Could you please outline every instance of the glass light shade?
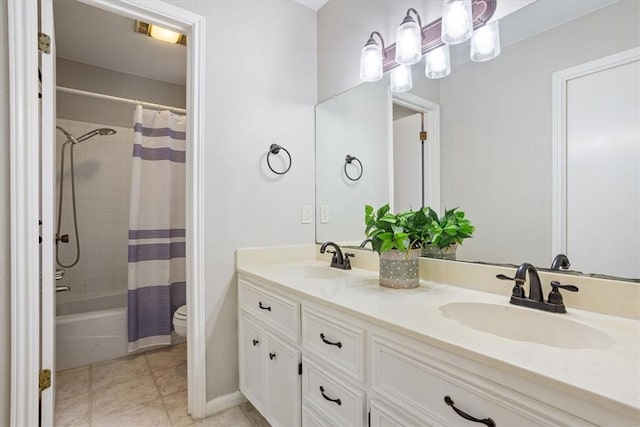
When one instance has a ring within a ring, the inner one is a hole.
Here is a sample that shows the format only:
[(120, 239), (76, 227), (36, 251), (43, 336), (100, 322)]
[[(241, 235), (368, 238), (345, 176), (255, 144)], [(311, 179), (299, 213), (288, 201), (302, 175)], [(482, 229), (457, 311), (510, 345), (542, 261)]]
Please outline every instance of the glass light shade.
[(411, 67), (408, 65), (400, 65), (395, 68), (391, 70), (391, 79), (390, 84), (392, 92), (397, 93), (406, 92), (412, 88), (412, 82)]
[(397, 30), (396, 43), (395, 60), (398, 64), (411, 65), (420, 61), (422, 56), (422, 35), (421, 28), (412, 18), (406, 18)]
[(433, 79), (441, 78), (449, 75), (451, 71), (450, 60), (449, 46), (446, 44), (438, 48), (430, 51), (426, 53), (426, 66), (425, 73), (426, 77)]
[(383, 75), (383, 56), (381, 47), (375, 43), (367, 43), (362, 49), (361, 53), (360, 70), (360, 77), (363, 82), (374, 82), (380, 80)]
[(499, 55), (501, 51), (498, 21), (494, 21), (474, 31), (471, 40), (471, 51), (470, 58), (474, 61), (479, 62), (491, 60)]
[(149, 35), (153, 38), (167, 42), (172, 43), (177, 43), (180, 38), (180, 33), (175, 32), (155, 25), (151, 25), (151, 27)]
[(441, 38), (444, 43), (449, 44), (459, 44), (469, 39), (472, 36), (473, 28), (472, 7), (471, 0), (445, 0), (443, 4), (442, 21), (442, 29)]

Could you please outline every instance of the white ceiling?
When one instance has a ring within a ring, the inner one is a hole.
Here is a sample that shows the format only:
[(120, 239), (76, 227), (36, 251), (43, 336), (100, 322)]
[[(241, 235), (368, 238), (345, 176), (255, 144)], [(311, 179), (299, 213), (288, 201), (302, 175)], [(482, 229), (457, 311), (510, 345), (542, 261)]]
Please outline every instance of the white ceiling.
[(134, 32), (134, 21), (73, 0), (54, 0), (55, 41), (58, 57), (134, 75), (186, 86), (186, 46), (162, 42)]
[(317, 11), (318, 10), (328, 2), (328, 0), (294, 0), (294, 1), (303, 5), (315, 11)]

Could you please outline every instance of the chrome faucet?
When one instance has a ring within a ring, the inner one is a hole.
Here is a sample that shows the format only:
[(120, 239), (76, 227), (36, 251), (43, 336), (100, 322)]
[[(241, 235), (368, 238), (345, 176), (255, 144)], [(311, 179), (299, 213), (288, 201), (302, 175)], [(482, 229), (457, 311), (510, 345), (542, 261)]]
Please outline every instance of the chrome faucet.
[[(325, 251), (333, 254), (330, 266), (335, 268), (346, 269), (351, 269), (349, 257), (355, 257), (355, 254), (345, 252), (343, 256), (342, 250), (336, 243), (328, 241), (323, 244), (320, 249), (320, 253), (325, 253)], [(325, 249), (329, 246), (331, 246), (336, 249), (333, 251)]]
[(550, 269), (553, 270), (561, 270), (559, 269), (567, 270), (570, 266), (570, 262), (568, 258), (565, 254), (558, 254), (553, 260)]
[[(509, 277), (500, 273), (496, 277), (502, 280), (513, 280), (515, 283), (510, 301), (511, 304), (553, 312), (560, 313), (566, 313), (566, 308), (559, 290), (561, 288), (571, 292), (576, 292), (580, 289), (573, 285), (562, 285), (556, 281), (551, 282), (552, 289), (546, 302), (544, 299), (540, 279), (536, 269), (532, 264), (524, 263), (518, 267), (514, 277)], [(523, 286), (526, 281), (527, 272), (529, 277), (529, 296), (527, 299)]]

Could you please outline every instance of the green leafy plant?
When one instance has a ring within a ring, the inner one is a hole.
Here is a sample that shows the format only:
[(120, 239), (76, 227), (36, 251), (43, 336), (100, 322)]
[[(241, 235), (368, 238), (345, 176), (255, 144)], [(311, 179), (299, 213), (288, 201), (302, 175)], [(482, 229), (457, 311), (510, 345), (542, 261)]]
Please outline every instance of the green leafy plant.
[(450, 210), (446, 210), (443, 216), (436, 220), (432, 219), (429, 226), (430, 242), (431, 246), (436, 246), (441, 249), (452, 245), (461, 244), (464, 239), (472, 237), (475, 228), (465, 216), (464, 212), (455, 208)]
[(407, 212), (396, 214), (391, 213), (389, 205), (387, 203), (376, 211), (371, 205), (365, 205), (365, 235), (372, 240), (372, 244), (373, 250), (379, 253), (383, 253), (393, 249), (403, 252), (407, 252), (411, 244), (408, 222), (414, 216), (415, 212)]

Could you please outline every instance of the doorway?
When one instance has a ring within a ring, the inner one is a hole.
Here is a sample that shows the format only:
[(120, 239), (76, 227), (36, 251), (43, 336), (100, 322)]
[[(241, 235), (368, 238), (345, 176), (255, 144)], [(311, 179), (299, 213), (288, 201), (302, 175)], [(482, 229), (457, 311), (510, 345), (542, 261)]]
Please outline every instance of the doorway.
[[(40, 394), (34, 377), (40, 370), (54, 369), (52, 337), (39, 330), (53, 323), (54, 311), (49, 304), (54, 291), (54, 278), (53, 263), (43, 259), (42, 265), (27, 254), (39, 253), (37, 241), (32, 238), (35, 230), (31, 223), (42, 218), (43, 255), (52, 254), (55, 236), (52, 190), (45, 190), (40, 203), (38, 178), (41, 165), (42, 182), (54, 182), (53, 163), (53, 106), (42, 110), (42, 141), (48, 141), (39, 153), (31, 144), (23, 144), (25, 140), (37, 143), (39, 130), (37, 91), (38, 67), (32, 67), (39, 54), (21, 46), (35, 46), (33, 38), (38, 29), (38, 11), (31, 2), (9, 2), (9, 22), (15, 23), (9, 43), (10, 55), (11, 84), (15, 89), (11, 98), (11, 108), (22, 113), (11, 116), (12, 133), (10, 143), (13, 150), (19, 149), (11, 159), (12, 218), (22, 217), (26, 220), (14, 222), (16, 238), (12, 240), (12, 323), (12, 386), (11, 419), (13, 424), (23, 425), (52, 424), (55, 381), (55, 374), (52, 379), (53, 387), (44, 387)], [(200, 240), (202, 225), (201, 159), (203, 122), (202, 71), (203, 17), (163, 3), (148, 5), (133, 5), (107, 0), (90, 3), (104, 10), (153, 23), (160, 22), (188, 35), (192, 43), (187, 48), (187, 109), (191, 112), (187, 118), (186, 131), (190, 136), (189, 147), (186, 153), (186, 251), (188, 258), (186, 269), (187, 283), (191, 284), (187, 291), (187, 304), (189, 308), (188, 333), (192, 338), (188, 343), (189, 411), (195, 419), (204, 416), (206, 408), (204, 353), (204, 309), (200, 303), (203, 299), (202, 244)], [(42, 62), (42, 97), (49, 100), (54, 99), (55, 81), (51, 59), (44, 56)], [(55, 47), (51, 0), (42, 0), (42, 31), (51, 35)], [(42, 363), (33, 357), (24, 356), (42, 354)], [(42, 413), (38, 409), (38, 399), (42, 404)], [(19, 195), (28, 203), (15, 199)], [(36, 138), (22, 139), (28, 134)]]

